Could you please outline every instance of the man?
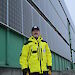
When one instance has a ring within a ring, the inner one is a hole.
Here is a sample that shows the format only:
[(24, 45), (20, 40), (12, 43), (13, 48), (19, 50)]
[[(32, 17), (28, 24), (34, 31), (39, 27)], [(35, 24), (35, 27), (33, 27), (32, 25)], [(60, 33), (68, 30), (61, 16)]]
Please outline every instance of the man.
[(22, 52), (20, 58), (20, 63), (23, 73), (23, 75), (28, 75), (28, 73), (31, 75), (51, 75), (52, 60), (52, 58), (50, 50), (46, 41), (44, 41), (42, 37), (40, 35), (40, 29), (36, 26), (33, 27), (31, 33), (32, 31), (32, 36), (31, 36), (26, 44), (25, 43), (22, 49)]

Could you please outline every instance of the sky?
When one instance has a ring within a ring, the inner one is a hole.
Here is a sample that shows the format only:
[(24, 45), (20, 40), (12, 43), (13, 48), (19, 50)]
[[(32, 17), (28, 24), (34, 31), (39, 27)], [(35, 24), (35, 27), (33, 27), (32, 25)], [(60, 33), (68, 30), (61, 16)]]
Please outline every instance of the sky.
[(75, 0), (64, 0), (68, 9), (71, 16), (72, 20), (75, 26)]

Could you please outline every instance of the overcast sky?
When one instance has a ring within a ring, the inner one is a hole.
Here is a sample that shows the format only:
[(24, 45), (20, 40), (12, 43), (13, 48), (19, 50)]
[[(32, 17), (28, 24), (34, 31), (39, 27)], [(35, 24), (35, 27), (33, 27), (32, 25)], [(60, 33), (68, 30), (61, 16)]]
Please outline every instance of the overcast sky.
[(75, 26), (75, 0), (64, 0), (68, 9), (72, 19), (74, 23)]

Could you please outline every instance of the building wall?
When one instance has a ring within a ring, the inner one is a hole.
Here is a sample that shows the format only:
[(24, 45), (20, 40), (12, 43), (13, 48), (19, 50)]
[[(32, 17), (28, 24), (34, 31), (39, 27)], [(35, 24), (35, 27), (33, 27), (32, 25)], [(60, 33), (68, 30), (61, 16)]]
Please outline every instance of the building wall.
[[(32, 26), (37, 25), (40, 29), (42, 36), (48, 43), (50, 48), (51, 48), (52, 53), (52, 57), (53, 63), (52, 70), (60, 71), (63, 70), (70, 69), (71, 67), (71, 61), (70, 46), (68, 45), (69, 43), (69, 38), (68, 27), (68, 23), (67, 18), (59, 2), (59, 0), (32, 0), (32, 1), (47, 18), (51, 23), (50, 23), (47, 22), (39, 13), (39, 11), (36, 11), (35, 7), (30, 4), (27, 0), (0, 0), (0, 31), (0, 62), (0, 66), (3, 67), (15, 68), (19, 69), (20, 68), (19, 61), (20, 54), (22, 49), (23, 43), (27, 41), (27, 40), (31, 35), (31, 30)], [(74, 48), (74, 33), (72, 28), (70, 25), (71, 29), (72, 46), (72, 48)], [(51, 24), (57, 29), (59, 33), (64, 37), (62, 38), (51, 26)], [(73, 60), (75, 60), (74, 56), (75, 54), (73, 54)], [(68, 42), (66, 43), (63, 39), (63, 38)], [(74, 68), (75, 70), (75, 65)]]
[(75, 64), (75, 31), (71, 28), (73, 27), (70, 27), (71, 33), (71, 38), (72, 46), (73, 52), (72, 50), (73, 57), (73, 61)]
[(7, 0), (0, 0), (0, 21), (6, 24), (7, 24)]
[[(1, 23), (0, 26), (0, 33), (1, 35), (0, 40), (1, 38), (0, 43), (0, 68), (3, 67), (5, 67), (6, 70), (6, 67), (11, 69), (12, 71), (12, 67), (15, 71), (15, 68), (18, 69), (20, 68), (19, 59), (23, 44), (24, 43), (26, 42), (28, 38), (27, 38), (24, 36), (16, 32), (9, 28), (4, 27)], [(71, 62), (63, 57), (59, 55), (52, 51), (51, 50), (52, 54), (52, 64), (53, 62), (52, 70), (55, 71), (60, 71), (64, 70), (71, 69)], [(75, 65), (74, 68), (75, 70)]]
[(72, 52), (73, 56), (72, 54), (73, 58), (73, 63), (75, 63), (75, 45), (74, 47), (75, 41), (74, 43), (75, 39), (74, 36), (75, 38), (75, 25), (74, 25), (70, 15), (68, 10), (64, 4), (65, 4), (64, 1), (65, 0), (59, 0), (64, 9), (65, 14), (68, 19), (70, 24), (70, 28), (71, 38), (71, 46), (73, 51)]

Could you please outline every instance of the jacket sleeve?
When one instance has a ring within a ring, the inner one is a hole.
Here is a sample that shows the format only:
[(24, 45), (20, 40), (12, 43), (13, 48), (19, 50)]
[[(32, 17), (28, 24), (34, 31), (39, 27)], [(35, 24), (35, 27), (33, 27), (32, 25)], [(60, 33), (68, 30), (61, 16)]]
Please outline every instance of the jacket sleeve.
[(22, 49), (22, 52), (20, 58), (20, 64), (22, 69), (28, 68), (28, 61), (27, 61), (29, 50), (28, 44), (26, 45), (24, 45)]
[(46, 45), (46, 52), (47, 62), (47, 66), (52, 66), (52, 57), (51, 52), (49, 48), (47, 42)]

